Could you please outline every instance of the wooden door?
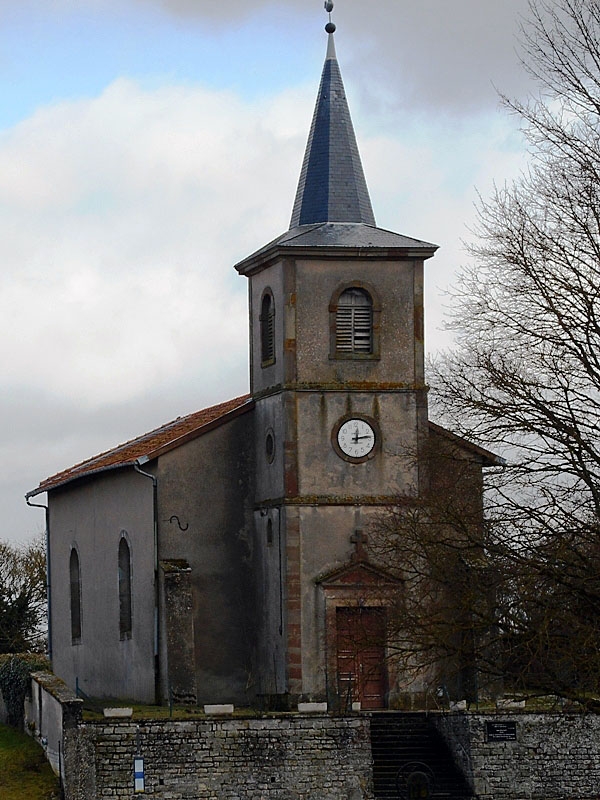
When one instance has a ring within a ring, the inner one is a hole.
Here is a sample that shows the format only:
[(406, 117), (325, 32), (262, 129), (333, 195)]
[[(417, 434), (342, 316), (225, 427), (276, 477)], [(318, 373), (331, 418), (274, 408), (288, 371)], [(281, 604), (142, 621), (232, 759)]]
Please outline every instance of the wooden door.
[(363, 709), (384, 709), (387, 687), (387, 676), (385, 662), (386, 616), (384, 608), (369, 608), (354, 607), (336, 609), (337, 634), (337, 669), (340, 700), (343, 707), (359, 700)]

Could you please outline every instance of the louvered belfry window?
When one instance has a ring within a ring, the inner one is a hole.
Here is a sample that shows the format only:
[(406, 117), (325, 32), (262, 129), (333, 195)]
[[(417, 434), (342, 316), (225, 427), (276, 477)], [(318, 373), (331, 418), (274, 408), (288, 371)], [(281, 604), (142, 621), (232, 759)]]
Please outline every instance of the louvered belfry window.
[(343, 353), (369, 354), (373, 352), (373, 306), (371, 298), (367, 292), (358, 288), (348, 288), (340, 295), (336, 315), (336, 352)]
[(263, 366), (275, 362), (275, 312), (273, 298), (268, 290), (263, 297), (261, 305), (260, 325), (261, 335), (261, 358)]

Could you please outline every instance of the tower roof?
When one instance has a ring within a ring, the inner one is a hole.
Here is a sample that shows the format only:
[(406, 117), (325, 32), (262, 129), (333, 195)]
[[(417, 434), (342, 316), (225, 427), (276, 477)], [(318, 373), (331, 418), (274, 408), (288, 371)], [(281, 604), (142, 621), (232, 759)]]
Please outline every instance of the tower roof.
[(328, 222), (362, 223), (374, 226), (375, 220), (359, 153), (334, 44), (333, 32), (329, 32), (327, 53), (291, 220), (290, 229), (303, 225)]
[[(376, 225), (337, 59), (333, 35), (336, 28), (331, 19), (325, 29), (329, 35), (326, 58), (298, 187), (289, 230), (234, 266), (240, 274), (250, 276), (282, 257), (329, 257), (385, 259), (430, 258), (437, 249), (437, 245), (382, 229)], [(334, 3), (326, 0), (325, 9), (331, 14)]]
[(362, 223), (330, 223), (326, 222), (294, 227), (286, 232), (237, 264), (235, 268), (240, 274), (251, 275), (281, 257), (301, 257), (318, 253), (319, 257), (367, 258), (380, 259), (416, 258), (425, 260), (433, 256), (437, 249), (437, 245)]

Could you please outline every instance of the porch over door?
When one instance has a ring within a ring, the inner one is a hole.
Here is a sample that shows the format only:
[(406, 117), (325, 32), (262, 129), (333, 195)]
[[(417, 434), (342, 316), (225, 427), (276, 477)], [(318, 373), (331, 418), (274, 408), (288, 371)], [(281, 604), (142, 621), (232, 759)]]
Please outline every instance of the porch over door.
[(380, 709), (386, 706), (387, 676), (385, 660), (386, 618), (385, 609), (354, 607), (349, 608), (337, 607), (336, 612), (337, 642), (337, 670), (340, 699), (342, 703), (360, 701), (363, 709)]

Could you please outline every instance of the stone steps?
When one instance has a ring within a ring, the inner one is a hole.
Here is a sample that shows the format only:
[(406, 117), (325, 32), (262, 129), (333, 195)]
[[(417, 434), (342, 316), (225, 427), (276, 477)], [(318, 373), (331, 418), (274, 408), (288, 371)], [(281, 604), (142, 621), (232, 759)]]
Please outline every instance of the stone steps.
[(386, 712), (373, 715), (371, 722), (371, 743), (373, 759), (374, 790), (376, 800), (423, 798), (458, 800), (465, 800), (473, 796), (463, 776), (454, 763), (450, 752), (442, 737), (429, 722), (427, 714), (408, 712)]

